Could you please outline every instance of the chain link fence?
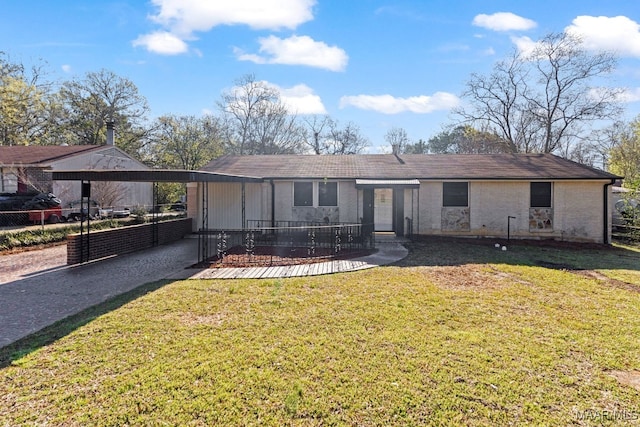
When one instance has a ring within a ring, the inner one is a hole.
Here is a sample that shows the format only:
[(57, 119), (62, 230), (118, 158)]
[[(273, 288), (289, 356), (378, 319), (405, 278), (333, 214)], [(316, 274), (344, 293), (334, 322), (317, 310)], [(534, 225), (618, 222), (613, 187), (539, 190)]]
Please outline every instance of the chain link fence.
[(146, 221), (151, 219), (155, 216), (186, 217), (186, 204), (173, 204), (150, 206), (143, 205), (102, 207), (95, 205), (81, 207), (79, 203), (69, 207), (54, 206), (42, 209), (20, 209), (0, 210), (0, 230), (13, 230), (37, 225), (42, 226), (87, 220), (123, 219), (133, 217)]

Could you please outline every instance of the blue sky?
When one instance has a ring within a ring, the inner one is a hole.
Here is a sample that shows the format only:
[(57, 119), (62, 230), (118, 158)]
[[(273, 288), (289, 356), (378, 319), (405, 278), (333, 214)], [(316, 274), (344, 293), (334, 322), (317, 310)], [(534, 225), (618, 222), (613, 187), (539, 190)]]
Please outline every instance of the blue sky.
[(107, 69), (133, 81), (150, 103), (151, 118), (165, 114), (196, 115), (215, 111), (222, 92), (231, 88), (236, 80), (249, 73), (279, 89), (284, 100), (299, 113), (327, 114), (341, 123), (355, 122), (372, 143), (371, 152), (389, 151), (383, 136), (392, 127), (404, 128), (412, 140), (431, 138), (451, 122), (450, 109), (463, 101), (459, 97), (471, 73), (489, 73), (493, 64), (516, 49), (525, 49), (548, 32), (573, 31), (581, 35), (590, 49), (615, 49), (621, 58), (616, 73), (608, 78), (610, 85), (626, 88), (626, 121), (640, 115), (640, 3), (636, 0), (511, 1), (501, 0), (231, 0), (117, 0), (22, 0), (0, 0), (0, 48), (13, 60), (28, 64), (46, 60), (53, 78), (61, 81), (82, 76), (87, 72)]

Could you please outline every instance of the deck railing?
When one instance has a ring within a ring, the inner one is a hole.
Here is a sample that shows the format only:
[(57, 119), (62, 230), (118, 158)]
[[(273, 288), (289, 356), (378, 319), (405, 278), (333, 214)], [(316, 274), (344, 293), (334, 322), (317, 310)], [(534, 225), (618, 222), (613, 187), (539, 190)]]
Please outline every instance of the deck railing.
[(222, 230), (200, 229), (199, 259), (202, 263), (217, 260), (230, 256), (240, 264), (264, 263), (266, 256), (273, 263), (276, 258), (335, 258), (347, 253), (351, 253), (361, 250), (374, 249), (375, 239), (370, 231), (372, 228), (362, 224), (345, 223), (331, 224), (297, 221), (278, 221), (248, 220), (244, 230)]

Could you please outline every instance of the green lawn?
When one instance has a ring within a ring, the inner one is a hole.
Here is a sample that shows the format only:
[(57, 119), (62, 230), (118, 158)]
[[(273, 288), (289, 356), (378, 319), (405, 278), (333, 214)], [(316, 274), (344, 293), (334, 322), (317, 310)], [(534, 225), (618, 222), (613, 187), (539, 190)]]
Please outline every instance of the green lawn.
[(513, 245), (503, 253), (490, 243), (435, 240), (412, 244), (410, 256), (397, 265), (353, 273), (277, 280), (184, 281), (154, 284), (61, 323), (0, 353), (0, 425), (355, 425), (362, 426), (409, 425), (491, 426), (496, 425), (637, 425), (640, 421), (640, 391), (614, 377), (640, 380), (640, 252), (629, 248), (580, 250)]

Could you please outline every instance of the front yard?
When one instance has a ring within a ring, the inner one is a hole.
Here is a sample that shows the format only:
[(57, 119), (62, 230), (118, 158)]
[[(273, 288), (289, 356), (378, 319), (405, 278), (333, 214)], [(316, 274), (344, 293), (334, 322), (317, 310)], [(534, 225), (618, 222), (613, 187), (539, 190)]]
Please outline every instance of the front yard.
[(503, 252), (488, 242), (431, 240), (411, 244), (411, 255), (397, 265), (352, 273), (277, 280), (188, 281), (151, 285), (110, 305), (83, 313), (11, 348), (0, 349), (0, 425), (382, 425), (636, 425), (640, 423), (640, 252), (636, 249), (583, 249), (513, 245)]

